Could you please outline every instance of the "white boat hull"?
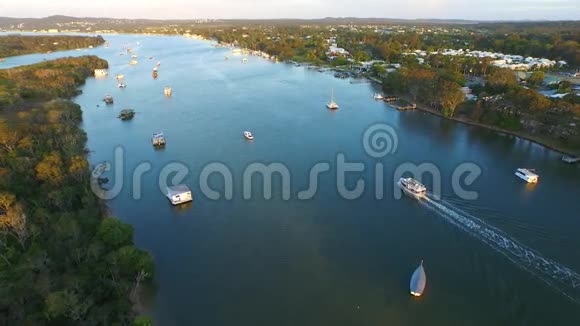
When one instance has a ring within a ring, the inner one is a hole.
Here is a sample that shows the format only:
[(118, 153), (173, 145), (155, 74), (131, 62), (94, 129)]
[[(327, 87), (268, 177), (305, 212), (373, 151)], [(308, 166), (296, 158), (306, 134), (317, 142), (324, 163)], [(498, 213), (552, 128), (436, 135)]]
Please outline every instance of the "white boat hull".
[(425, 198), (425, 192), (420, 193), (416, 193), (406, 188), (401, 182), (402, 181), (398, 181), (397, 185), (408, 195), (413, 197), (419, 199)]
[(517, 172), (514, 174), (521, 179), (527, 182), (528, 183), (537, 183), (538, 181), (538, 179), (536, 178), (529, 177), (521, 173)]

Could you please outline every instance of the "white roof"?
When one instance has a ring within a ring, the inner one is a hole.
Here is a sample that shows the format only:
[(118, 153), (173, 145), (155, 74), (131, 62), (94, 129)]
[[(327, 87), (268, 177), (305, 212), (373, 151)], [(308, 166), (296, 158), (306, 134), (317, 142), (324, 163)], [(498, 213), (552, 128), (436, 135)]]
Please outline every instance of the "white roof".
[(538, 175), (527, 169), (521, 168), (519, 169), (518, 170), (518, 171), (529, 177), (537, 177)]

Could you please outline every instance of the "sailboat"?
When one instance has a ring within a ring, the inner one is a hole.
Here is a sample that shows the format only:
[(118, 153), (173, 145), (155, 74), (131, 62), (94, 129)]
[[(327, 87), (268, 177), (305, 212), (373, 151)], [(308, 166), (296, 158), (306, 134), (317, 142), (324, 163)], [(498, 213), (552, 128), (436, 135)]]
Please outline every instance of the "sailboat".
[(330, 102), (327, 103), (326, 106), (328, 109), (335, 110), (339, 108), (339, 105), (334, 101), (333, 94), (333, 89), (332, 89)]
[(426, 285), (426, 276), (425, 271), (423, 267), (423, 261), (422, 259), (420, 266), (416, 268), (416, 269), (412, 275), (410, 282), (410, 291), (411, 295), (418, 297), (422, 295)]

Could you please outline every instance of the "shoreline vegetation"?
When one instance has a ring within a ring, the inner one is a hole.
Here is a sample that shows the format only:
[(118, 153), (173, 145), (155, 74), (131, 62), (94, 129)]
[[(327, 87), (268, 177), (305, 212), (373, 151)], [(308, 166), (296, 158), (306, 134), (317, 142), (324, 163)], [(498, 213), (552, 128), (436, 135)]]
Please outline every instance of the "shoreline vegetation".
[(48, 53), (52, 52), (96, 47), (105, 44), (104, 38), (100, 35), (94, 36), (89, 36), (53, 35), (49, 36), (43, 35), (30, 35), (10, 34), (0, 36), (0, 58), (4, 58), (28, 54), (39, 53)]
[[(245, 29), (241, 38), (235, 39), (229, 33), (226, 42), (212, 33), (183, 35), (186, 37), (217, 42), (217, 47), (239, 48), (242, 55), (254, 55), (279, 62), (280, 58), (275, 53), (287, 58), (282, 62), (299, 66), (304, 65), (322, 72), (330, 70), (337, 72), (335, 77), (340, 78), (354, 77), (381, 84), (384, 94), (397, 95), (418, 109), (450, 120), (522, 138), (560, 153), (574, 157), (580, 155), (580, 105), (577, 96), (571, 95), (561, 99), (549, 99), (537, 91), (543, 81), (533, 81), (533, 77), (525, 81), (519, 81), (513, 71), (492, 66), (490, 61), (453, 63), (453, 59), (438, 56), (428, 57), (428, 65), (421, 65), (414, 59), (402, 58), (403, 66), (387, 73), (385, 67), (374, 65), (363, 72), (355, 72), (355, 68), (360, 68), (360, 60), (370, 60), (370, 55), (357, 54), (359, 61), (350, 56), (350, 61), (341, 61), (345, 65), (337, 65), (336, 61), (343, 58), (338, 57), (330, 61), (323, 61), (313, 54), (310, 59), (303, 57), (293, 57), (288, 60), (288, 55), (278, 51), (273, 53), (264, 50), (265, 46), (258, 44), (256, 48), (242, 46), (248, 42), (249, 29)], [(469, 85), (477, 97), (477, 101), (468, 101), (460, 89), (468, 84), (468, 79), (474, 82)], [(323, 50), (317, 48), (315, 55), (320, 56)], [(540, 71), (532, 74), (544, 77), (544, 73)]]
[(151, 325), (150, 318), (140, 315), (140, 303), (136, 296), (154, 277), (154, 262), (150, 254), (135, 247), (133, 243), (133, 227), (108, 215), (106, 205), (91, 191), (89, 164), (87, 160), (86, 134), (80, 127), (82, 112), (81, 107), (68, 99), (80, 93), (79, 86), (98, 69), (108, 68), (108, 62), (93, 55), (71, 58), (63, 58), (26, 66), (0, 70), (0, 324), (13, 325), (40, 325), (44, 324), (65, 325), (83, 324), (96, 325)]

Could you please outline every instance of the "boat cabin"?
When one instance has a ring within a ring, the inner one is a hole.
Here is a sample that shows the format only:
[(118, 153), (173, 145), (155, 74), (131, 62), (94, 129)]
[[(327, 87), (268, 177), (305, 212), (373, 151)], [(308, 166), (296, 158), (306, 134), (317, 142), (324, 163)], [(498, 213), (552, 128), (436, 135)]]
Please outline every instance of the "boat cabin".
[(176, 185), (178, 186), (167, 187), (167, 191), (166, 195), (167, 197), (173, 205), (177, 205), (189, 202), (191, 202), (193, 199), (191, 191), (186, 185)]
[(152, 142), (153, 146), (164, 146), (166, 143), (166, 141), (163, 133), (162, 132), (158, 132), (158, 133), (153, 134), (152, 138)]

